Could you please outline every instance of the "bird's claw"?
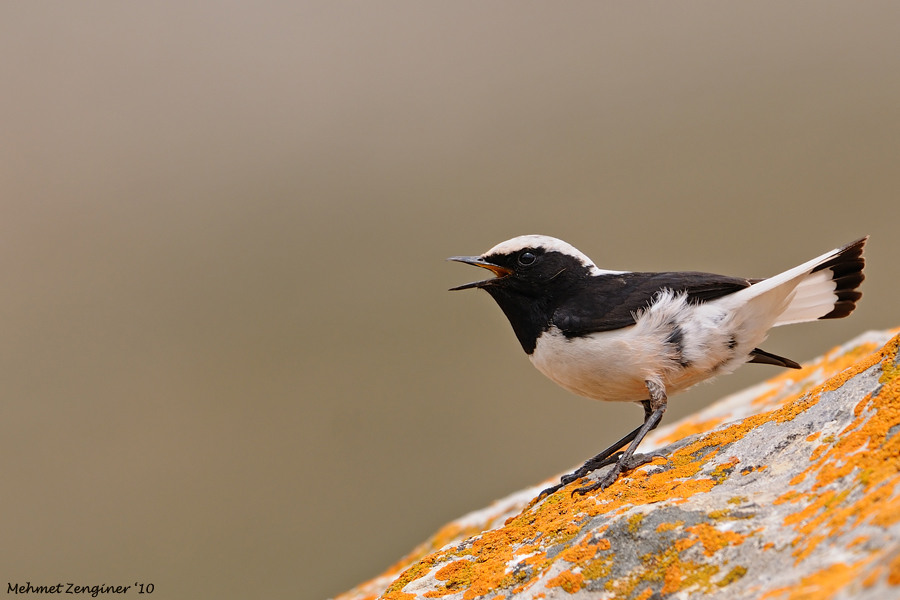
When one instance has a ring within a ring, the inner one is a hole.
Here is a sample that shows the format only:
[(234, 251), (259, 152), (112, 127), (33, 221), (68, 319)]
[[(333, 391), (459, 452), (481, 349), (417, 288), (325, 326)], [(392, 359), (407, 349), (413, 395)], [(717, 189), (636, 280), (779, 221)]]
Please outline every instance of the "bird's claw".
[(618, 478), (621, 473), (629, 471), (648, 463), (657, 458), (666, 458), (665, 455), (658, 453), (649, 453), (645, 454), (636, 454), (624, 460), (620, 459), (615, 464), (602, 478), (592, 484), (574, 489), (572, 495), (583, 495), (598, 489), (604, 490), (611, 486)]
[(620, 451), (600, 461), (595, 461), (591, 459), (584, 463), (584, 465), (572, 473), (564, 475), (560, 478), (560, 483), (542, 490), (535, 501), (539, 501), (546, 496), (550, 495), (569, 484), (574, 482), (584, 477), (594, 471), (605, 466), (617, 463), (623, 455), (625, 451)]

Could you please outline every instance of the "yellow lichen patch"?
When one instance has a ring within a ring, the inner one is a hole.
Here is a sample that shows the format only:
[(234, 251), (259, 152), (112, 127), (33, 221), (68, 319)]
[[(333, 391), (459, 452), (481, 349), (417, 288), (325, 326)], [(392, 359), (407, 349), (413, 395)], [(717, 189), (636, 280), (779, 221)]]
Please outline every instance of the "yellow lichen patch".
[(729, 520), (739, 520), (752, 518), (755, 514), (745, 513), (735, 513), (730, 509), (721, 509), (719, 510), (708, 513), (708, 517), (714, 521)]
[(676, 529), (684, 524), (684, 521), (677, 521), (672, 523), (662, 523), (657, 527), (656, 532), (662, 532), (671, 531)]
[(583, 567), (581, 572), (584, 578), (588, 580), (595, 579), (600, 579), (608, 576), (612, 569), (614, 558), (611, 554), (610, 555), (602, 556), (590, 562)]
[(700, 563), (690, 560), (683, 560), (676, 548), (671, 547), (660, 554), (649, 554), (641, 557), (641, 567), (618, 579), (609, 581), (605, 584), (606, 590), (623, 597), (630, 597), (636, 588), (643, 584), (663, 584), (659, 594), (664, 596), (683, 590), (695, 589), (708, 592), (714, 588), (710, 580), (719, 570), (719, 566)]
[(635, 533), (639, 528), (642, 521), (643, 521), (644, 515), (640, 513), (638, 513), (631, 516), (628, 521), (628, 531), (631, 533)]
[(720, 580), (715, 584), (719, 587), (724, 587), (742, 578), (746, 574), (747, 570), (744, 566), (735, 566)]
[(724, 482), (734, 469), (735, 466), (740, 462), (738, 458), (731, 456), (729, 460), (716, 466), (712, 473), (712, 477), (720, 484)]
[(569, 593), (574, 593), (580, 590), (584, 583), (584, 579), (581, 573), (573, 573), (569, 571), (564, 571), (557, 576), (546, 582), (546, 588), (560, 587), (565, 591)]
[(718, 417), (699, 422), (688, 420), (677, 427), (668, 435), (656, 441), (661, 444), (667, 444), (675, 442), (694, 434), (703, 433), (711, 430), (723, 422), (724, 418)]
[(695, 526), (687, 527), (687, 531), (698, 537), (704, 548), (704, 552), (707, 556), (711, 556), (719, 550), (729, 545), (741, 545), (747, 536), (730, 531), (721, 531), (709, 524), (702, 523)]
[(728, 501), (729, 504), (740, 504), (746, 502), (747, 502), (748, 498), (744, 496), (738, 496), (736, 497), (730, 498)]

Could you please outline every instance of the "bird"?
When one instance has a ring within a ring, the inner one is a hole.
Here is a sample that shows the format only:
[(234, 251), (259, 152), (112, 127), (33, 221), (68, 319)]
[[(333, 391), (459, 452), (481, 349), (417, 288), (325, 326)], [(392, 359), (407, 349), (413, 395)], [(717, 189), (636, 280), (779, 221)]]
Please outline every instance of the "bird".
[(853, 312), (862, 294), (858, 289), (864, 278), (866, 236), (772, 277), (759, 280), (700, 272), (632, 272), (601, 269), (581, 251), (559, 239), (542, 235), (523, 235), (504, 241), (479, 256), (456, 256), (446, 259), (488, 269), (494, 277), (454, 287), (450, 291), (481, 289), (490, 294), (508, 319), (516, 337), (533, 365), (544, 375), (568, 391), (593, 400), (640, 403), (645, 411), (643, 423), (611, 446), (585, 462), (583, 466), (540, 493), (539, 499), (607, 465), (613, 467), (594, 483), (573, 489), (573, 495), (610, 487), (620, 475), (660, 456), (634, 454), (644, 437), (659, 424), (667, 407), (668, 397), (684, 391), (698, 383), (733, 371), (746, 362), (796, 369), (802, 368), (796, 361), (759, 349), (772, 327), (817, 320), (843, 318)]

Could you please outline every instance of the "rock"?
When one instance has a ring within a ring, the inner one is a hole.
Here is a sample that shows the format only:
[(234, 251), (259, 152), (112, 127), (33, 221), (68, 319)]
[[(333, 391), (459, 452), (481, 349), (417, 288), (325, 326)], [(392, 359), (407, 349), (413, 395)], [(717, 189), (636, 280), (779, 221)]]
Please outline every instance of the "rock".
[(653, 433), (641, 450), (660, 448), (666, 456), (624, 475), (606, 491), (571, 497), (574, 484), (535, 504), (535, 496), (551, 479), (447, 525), (387, 573), (340, 596), (336, 600), (442, 598), (449, 600), (483, 598), (616, 598), (642, 600), (669, 598), (764, 598), (774, 600), (826, 598), (900, 598), (900, 428), (900, 366), (897, 355), (900, 336), (889, 339), (893, 331), (867, 334), (796, 370), (726, 398), (690, 418)]

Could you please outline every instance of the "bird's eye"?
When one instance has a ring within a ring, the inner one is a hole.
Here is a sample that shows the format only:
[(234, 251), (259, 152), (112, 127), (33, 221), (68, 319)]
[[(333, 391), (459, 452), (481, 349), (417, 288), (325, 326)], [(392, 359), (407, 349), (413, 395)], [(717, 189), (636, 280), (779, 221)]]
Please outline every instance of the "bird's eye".
[(518, 256), (518, 263), (525, 266), (533, 264), (536, 259), (536, 256), (530, 252), (524, 252)]

